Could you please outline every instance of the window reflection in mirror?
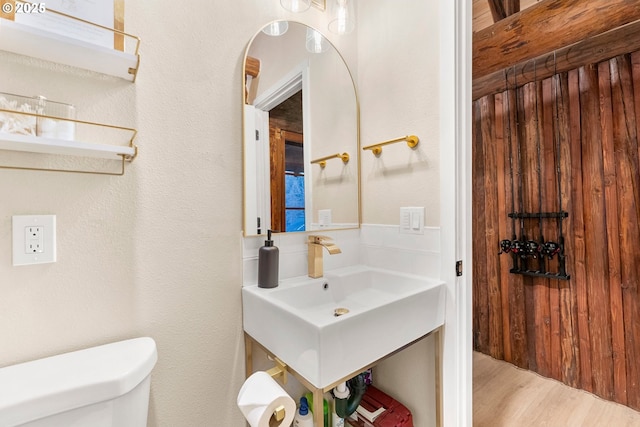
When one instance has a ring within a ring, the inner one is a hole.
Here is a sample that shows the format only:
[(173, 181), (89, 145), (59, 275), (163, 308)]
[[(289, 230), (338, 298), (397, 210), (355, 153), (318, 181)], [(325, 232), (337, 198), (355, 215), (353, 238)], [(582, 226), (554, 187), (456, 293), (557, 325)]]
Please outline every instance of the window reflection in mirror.
[[(284, 140), (285, 146), (285, 208), (285, 224), (284, 231), (305, 231), (305, 203), (304, 180), (303, 145), (303, 139), (301, 134), (290, 132), (286, 132)], [(279, 229), (284, 230), (281, 226)], [(272, 216), (272, 222), (274, 221)]]
[[(276, 37), (260, 32), (251, 40), (245, 57), (244, 118), (244, 235), (264, 234), (269, 229), (289, 232), (359, 227), (359, 177), (358, 105), (352, 77), (340, 54), (333, 47), (320, 53), (308, 52), (305, 46), (308, 26), (289, 21), (287, 33)], [(351, 158), (347, 164), (338, 159), (329, 160), (324, 168), (310, 162), (315, 159), (347, 151)]]

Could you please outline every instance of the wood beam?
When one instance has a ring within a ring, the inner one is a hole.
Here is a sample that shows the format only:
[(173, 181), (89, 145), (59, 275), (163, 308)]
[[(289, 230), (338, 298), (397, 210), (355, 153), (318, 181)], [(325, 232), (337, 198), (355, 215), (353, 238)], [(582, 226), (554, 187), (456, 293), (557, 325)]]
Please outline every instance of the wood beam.
[(503, 0), (488, 0), (489, 7), (491, 12), (494, 23), (499, 21), (507, 17), (507, 16), (503, 2)]
[(587, 38), (640, 19), (640, 2), (636, 0), (544, 0), (524, 10), (495, 23), (491, 26), (474, 33), (473, 38), (473, 77), (480, 77), (509, 66), (561, 48)]
[(506, 18), (511, 15), (520, 11), (520, 0), (487, 0), (492, 16), (494, 23)]
[(504, 0), (504, 7), (506, 16), (510, 16), (516, 13), (520, 12), (520, 0)]
[(520, 62), (514, 65), (481, 77), (473, 78), (472, 98), (475, 100), (486, 95), (504, 91), (507, 87), (511, 88), (529, 83), (535, 79), (540, 80), (551, 76), (556, 73), (569, 71), (591, 63), (597, 63), (624, 54), (640, 50), (640, 20), (607, 32), (553, 52), (544, 54), (533, 59)]

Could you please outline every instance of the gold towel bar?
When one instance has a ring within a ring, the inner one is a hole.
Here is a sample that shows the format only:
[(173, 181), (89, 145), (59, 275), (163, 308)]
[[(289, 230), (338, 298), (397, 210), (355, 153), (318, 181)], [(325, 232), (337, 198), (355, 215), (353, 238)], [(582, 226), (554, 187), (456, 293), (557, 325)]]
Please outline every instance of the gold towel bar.
[(336, 158), (340, 158), (345, 164), (349, 162), (350, 158), (349, 154), (345, 152), (341, 154), (339, 153), (333, 155), (327, 156), (313, 160), (312, 159), (311, 164), (315, 164), (318, 163), (323, 169), (326, 165), (326, 161), (330, 159)]
[(408, 135), (402, 137), (393, 139), (363, 147), (363, 150), (371, 150), (375, 156), (379, 156), (382, 151), (382, 146), (402, 141), (407, 141), (408, 147), (413, 148), (417, 146), (419, 142), (419, 138), (414, 135)]

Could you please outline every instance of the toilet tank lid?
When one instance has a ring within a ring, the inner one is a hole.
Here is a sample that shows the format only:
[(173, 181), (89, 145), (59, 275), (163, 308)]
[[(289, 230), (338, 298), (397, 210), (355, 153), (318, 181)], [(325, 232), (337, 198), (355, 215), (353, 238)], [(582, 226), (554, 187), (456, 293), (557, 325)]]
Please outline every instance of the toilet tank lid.
[(95, 403), (109, 400), (126, 394), (138, 385), (149, 375), (157, 360), (157, 353), (155, 341), (147, 336), (108, 344), (0, 368), (0, 420), (11, 425), (21, 424), (37, 419)]

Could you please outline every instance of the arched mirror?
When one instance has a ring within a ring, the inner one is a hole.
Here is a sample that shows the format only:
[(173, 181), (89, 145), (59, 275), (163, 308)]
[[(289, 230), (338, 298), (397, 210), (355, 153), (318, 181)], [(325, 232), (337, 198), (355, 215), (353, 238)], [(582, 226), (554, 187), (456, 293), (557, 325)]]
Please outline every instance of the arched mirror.
[(267, 25), (253, 37), (247, 48), (244, 65), (245, 85), (243, 92), (244, 125), (244, 236), (265, 234), (269, 228), (283, 232), (310, 231), (358, 227), (360, 218), (359, 162), (359, 108), (353, 79), (341, 55), (320, 33), (305, 25), (289, 21), (276, 21)]

